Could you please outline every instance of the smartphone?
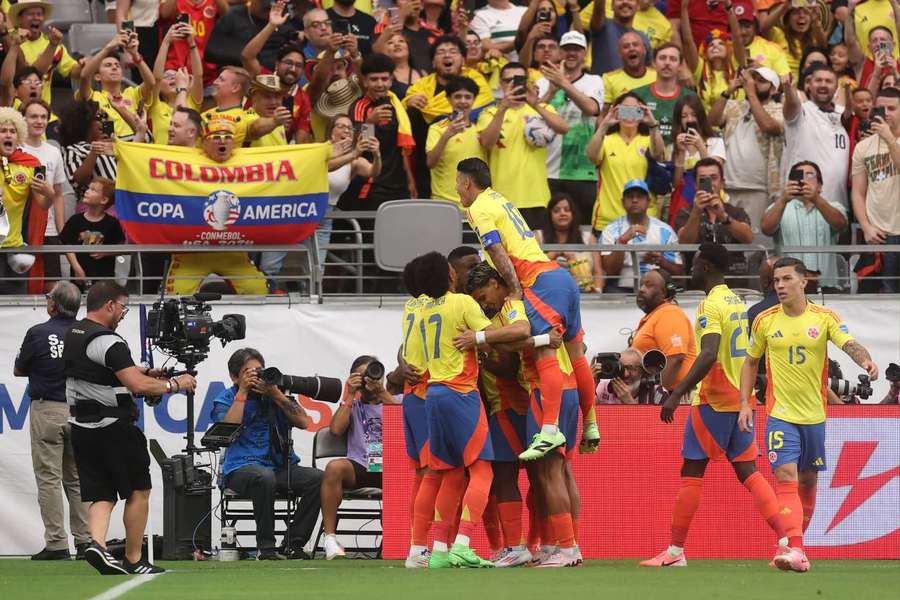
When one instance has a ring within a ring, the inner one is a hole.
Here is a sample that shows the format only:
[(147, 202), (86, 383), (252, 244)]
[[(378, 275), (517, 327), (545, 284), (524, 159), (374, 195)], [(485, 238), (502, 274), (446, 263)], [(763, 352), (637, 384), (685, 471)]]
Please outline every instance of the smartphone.
[(391, 105), (391, 101), (389, 97), (387, 96), (382, 96), (374, 101), (373, 104), (374, 107), (377, 107), (385, 105)]
[(137, 107), (136, 114), (140, 115), (140, 114), (144, 113), (145, 109), (145, 104), (143, 99), (141, 97), (138, 102)]
[(453, 110), (451, 114), (450, 113), (449, 120), (452, 122), (461, 119), (464, 115), (464, 111)]
[(802, 185), (804, 180), (804, 172), (800, 169), (792, 169), (789, 174), (789, 181)]
[(620, 105), (618, 108), (617, 115), (619, 120), (627, 120), (640, 121), (643, 117), (643, 110), (641, 107), (629, 106), (624, 106)]
[(401, 21), (400, 13), (400, 9), (397, 7), (390, 7), (388, 10), (389, 18), (391, 25), (399, 25)]
[(135, 26), (133, 21), (123, 21), (121, 26), (122, 30), (122, 31), (126, 31), (132, 34), (135, 30)]
[(33, 178), (37, 180), (44, 181), (46, 180), (46, 165), (38, 165), (34, 167)]
[(549, 22), (551, 19), (551, 15), (549, 10), (545, 9), (541, 9), (537, 11), (536, 22), (540, 23), (541, 22)]
[(294, 109), (294, 97), (290, 95), (286, 95), (282, 97), (282, 106), (289, 111), (290, 114), (293, 115)]
[(698, 122), (694, 121), (691, 121), (686, 124), (685, 129), (685, 133), (692, 133), (695, 135), (699, 135), (699, 131), (700, 127)]
[(114, 125), (113, 121), (108, 119), (101, 120), (101, 131), (104, 136), (111, 137), (114, 133)]
[(892, 54), (892, 45), (890, 41), (880, 41), (878, 45), (878, 51), (885, 54), (890, 55)]
[(886, 116), (886, 110), (884, 106), (876, 106), (871, 109), (870, 114), (870, 120), (873, 121), (877, 118), (881, 118), (882, 121), (884, 121)]
[(362, 123), (360, 129), (360, 136), (365, 139), (375, 137), (375, 132), (374, 125), (370, 123)]
[(512, 87), (514, 95), (523, 95), (527, 93), (527, 87), (528, 79), (527, 75), (517, 75), (512, 77)]
[(350, 22), (342, 19), (332, 20), (332, 27), (333, 33), (345, 35), (350, 35)]
[(712, 184), (712, 180), (710, 176), (700, 176), (698, 179), (698, 189), (707, 193), (712, 194), (713, 192)]
[(190, 15), (185, 13), (180, 13), (176, 19), (176, 23), (178, 23), (190, 25)]

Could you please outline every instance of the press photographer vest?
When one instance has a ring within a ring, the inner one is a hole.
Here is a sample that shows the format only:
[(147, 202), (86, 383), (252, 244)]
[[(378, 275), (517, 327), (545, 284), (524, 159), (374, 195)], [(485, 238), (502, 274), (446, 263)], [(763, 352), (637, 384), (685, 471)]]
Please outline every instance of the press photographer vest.
[(78, 400), (71, 409), (76, 421), (88, 423), (97, 422), (106, 417), (111, 417), (135, 420), (139, 414), (132, 396), (111, 369), (87, 358), (88, 345), (96, 338), (106, 335), (116, 335), (114, 331), (90, 319), (84, 319), (74, 324), (66, 336), (64, 345), (63, 356), (66, 377), (88, 382), (109, 389), (106, 395), (110, 398), (115, 397), (116, 406), (95, 400)]

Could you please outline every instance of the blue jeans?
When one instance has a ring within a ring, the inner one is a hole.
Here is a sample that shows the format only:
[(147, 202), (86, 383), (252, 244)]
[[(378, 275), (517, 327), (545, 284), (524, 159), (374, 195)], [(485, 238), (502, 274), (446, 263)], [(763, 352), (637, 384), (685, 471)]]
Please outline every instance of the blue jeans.
[[(883, 255), (882, 276), (887, 277), (894, 277), (895, 279), (882, 280), (883, 290), (890, 293), (896, 293), (900, 292), (900, 280), (896, 279), (900, 274), (900, 253), (890, 252), (885, 252)], [(900, 244), (900, 235), (889, 236), (886, 237), (886, 244), (893, 245)]]

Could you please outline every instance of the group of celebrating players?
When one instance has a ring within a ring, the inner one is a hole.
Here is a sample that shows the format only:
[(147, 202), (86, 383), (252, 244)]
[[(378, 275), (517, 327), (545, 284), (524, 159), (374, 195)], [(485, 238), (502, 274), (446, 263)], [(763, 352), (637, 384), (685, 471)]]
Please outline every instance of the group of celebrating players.
[[(484, 567), (569, 567), (583, 564), (577, 541), (580, 496), (569, 462), (575, 448), (580, 411), (583, 426), (579, 448), (582, 453), (596, 453), (600, 439), (595, 412), (594, 382), (582, 339), (579, 290), (570, 275), (547, 257), (514, 205), (491, 188), (490, 168), (480, 159), (465, 159), (457, 166), (457, 188), (469, 222), (484, 248), (485, 263), (474, 249), (462, 247), (445, 257), (435, 251), (416, 258), (404, 269), (404, 281), (411, 298), (404, 307), (400, 361), (406, 383), (403, 412), (407, 452), (416, 470), (411, 506), (411, 542), (407, 568)], [(875, 380), (879, 370), (834, 312), (806, 301), (804, 265), (796, 259), (781, 259), (775, 266), (775, 287), (780, 302), (758, 316), (749, 337), (745, 303), (724, 284), (729, 252), (720, 244), (703, 244), (693, 260), (692, 285), (708, 294), (697, 310), (695, 329), (701, 351), (686, 377), (673, 388), (662, 408), (662, 420), (670, 422), (680, 400), (699, 384), (684, 433), (681, 485), (674, 506), (669, 547), (641, 566), (685, 566), (684, 546), (691, 520), (699, 505), (707, 461), (727, 458), (778, 539), (778, 550), (771, 564), (783, 570), (807, 571), (810, 564), (803, 550), (802, 532), (814, 506), (816, 473), (824, 468), (824, 403), (828, 340), (839, 346)], [(768, 455), (777, 481), (775, 490), (756, 469), (757, 446), (753, 432), (753, 389), (759, 359), (767, 355)], [(469, 547), (476, 525), (483, 519), (494, 556), (487, 561)], [(527, 472), (528, 540), (523, 539), (522, 500), (518, 483), (521, 464)], [(434, 536), (431, 551), (426, 547), (430, 527)]]

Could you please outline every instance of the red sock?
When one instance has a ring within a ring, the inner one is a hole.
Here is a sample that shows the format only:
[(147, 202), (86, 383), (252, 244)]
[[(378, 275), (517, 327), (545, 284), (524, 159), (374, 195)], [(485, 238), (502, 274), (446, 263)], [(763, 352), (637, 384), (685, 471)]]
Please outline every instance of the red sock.
[(411, 532), (414, 526), (415, 502), (423, 477), (423, 473), (414, 472), (414, 481), (410, 496), (409, 508), (410, 530)]
[(571, 548), (575, 546), (575, 539), (571, 514), (569, 513), (562, 513), (550, 515), (549, 519), (555, 535), (559, 542), (561, 548)]
[(579, 537), (579, 519), (573, 515), (572, 520), (573, 531), (575, 538), (576, 542), (576, 544)]
[(542, 410), (542, 425), (557, 425), (559, 416), (563, 389), (563, 376), (558, 361), (555, 356), (536, 360), (536, 366), (540, 382), (540, 386)]
[(467, 468), (469, 477), (462, 503), (462, 509), (460, 519), (461, 524), (467, 522), (473, 524), (481, 521), (487, 505), (493, 477), (493, 472), (489, 461), (483, 460), (477, 460)]
[(484, 527), (489, 543), (490, 549), (497, 550), (504, 547), (501, 529), (501, 519), (498, 508), (496, 497), (492, 495), (489, 499), (485, 510), (482, 519)]
[(549, 516), (545, 517), (541, 517), (540, 521), (541, 541), (541, 545), (554, 545), (559, 542)]
[(537, 547), (541, 542), (541, 537), (540, 516), (535, 502), (533, 490), (529, 489), (526, 498), (526, 506), (528, 510), (528, 532), (526, 544), (529, 549)]
[(522, 542), (522, 521), (521, 517), (522, 503), (521, 501), (506, 502), (498, 503), (497, 507), (504, 536), (508, 546), (519, 546)]
[(778, 499), (773, 489), (758, 470), (749, 476), (744, 482), (744, 486), (748, 489), (753, 497), (755, 505), (760, 513), (775, 533), (779, 540), (786, 535), (782, 521), (779, 514), (779, 506)]
[(700, 503), (703, 479), (695, 477), (682, 477), (680, 486), (673, 510), (671, 532), (671, 546), (684, 547), (689, 528), (693, 517)]
[(426, 473), (423, 478), (414, 501), (412, 536), (412, 545), (426, 546), (428, 532), (435, 514), (436, 497), (441, 483), (441, 476), (436, 473)]
[(584, 355), (572, 360), (572, 364), (577, 384), (579, 399), (579, 404), (584, 423), (596, 423), (595, 404), (595, 387), (593, 376), (587, 359)]
[[(465, 489), (465, 469), (460, 467), (452, 470), (445, 471), (440, 475), (441, 479), (440, 487), (436, 496), (434, 521), (435, 541), (447, 542), (451, 540), (450, 529), (455, 527), (455, 520), (458, 513), (460, 501)], [(439, 532), (447, 537), (439, 537)], [(439, 522), (441, 526), (437, 527)]]
[(802, 539), (803, 507), (798, 491), (798, 481), (778, 481), (776, 485), (776, 493), (780, 508), (781, 521), (789, 538), (789, 546), (802, 549), (803, 545)]
[(811, 486), (799, 486), (798, 491), (803, 510), (803, 520), (802, 531), (805, 532), (811, 521), (815, 507), (816, 501), (817, 488), (815, 483)]

